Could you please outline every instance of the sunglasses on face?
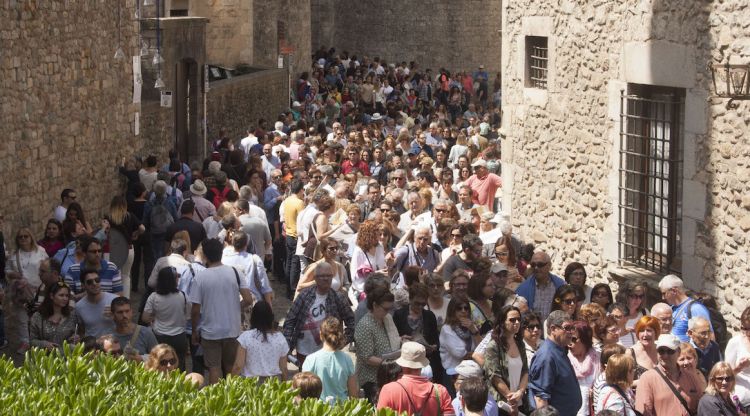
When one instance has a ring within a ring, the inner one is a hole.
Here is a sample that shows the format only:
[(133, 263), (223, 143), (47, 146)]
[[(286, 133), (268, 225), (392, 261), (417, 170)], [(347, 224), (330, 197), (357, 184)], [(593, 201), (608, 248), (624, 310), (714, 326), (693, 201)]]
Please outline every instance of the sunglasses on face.
[(575, 330), (575, 329), (574, 325), (567, 325), (559, 327), (566, 332), (571, 332)]
[(451, 233), (451, 237), (456, 238), (461, 238), (464, 236), (460, 233)]
[(579, 338), (575, 336), (571, 338), (571, 342), (574, 343), (578, 342)]
[(97, 277), (98, 278), (90, 279), (85, 280), (85, 284), (88, 285), (99, 284), (101, 281), (101, 279)]
[(159, 361), (160, 366), (164, 366), (163, 367), (170, 365), (168, 366), (174, 366), (177, 364), (177, 360), (174, 358), (170, 359), (164, 359)]
[(676, 351), (668, 348), (658, 348), (657, 350), (658, 354), (663, 355), (671, 355), (675, 354)]
[(468, 311), (470, 310), (470, 306), (468, 305), (461, 305), (457, 307), (457, 311)]
[(435, 208), (435, 211), (438, 213), (446, 213), (447, 211), (447, 209), (441, 209)]
[(575, 298), (565, 298), (567, 299), (563, 299), (561, 303), (568, 305), (572, 305), (576, 303), (577, 301), (577, 299)]
[(508, 318), (507, 320), (512, 323), (515, 324), (515, 323), (519, 323), (521, 319), (519, 318)]
[(713, 379), (718, 382), (722, 382), (720, 383), (726, 382), (728, 383), (734, 381), (734, 377), (732, 376), (715, 376)]
[(538, 330), (541, 329), (541, 325), (537, 323), (538, 324), (531, 324), (526, 326), (526, 329), (530, 331)]
[(645, 295), (641, 294), (631, 294), (630, 293), (629, 298), (636, 299), (644, 299)]
[(530, 263), (530, 265), (532, 268), (541, 268), (545, 267), (548, 263), (546, 262), (534, 262)]

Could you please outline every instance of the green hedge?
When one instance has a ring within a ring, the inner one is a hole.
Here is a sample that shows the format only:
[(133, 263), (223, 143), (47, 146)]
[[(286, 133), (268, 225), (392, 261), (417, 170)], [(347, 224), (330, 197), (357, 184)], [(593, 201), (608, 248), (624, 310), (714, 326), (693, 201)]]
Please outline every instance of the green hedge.
[(396, 415), (391, 411), (376, 411), (364, 400), (349, 400), (332, 407), (317, 400), (306, 400), (296, 406), (293, 402), (294, 393), (289, 384), (272, 380), (258, 387), (255, 379), (232, 377), (217, 384), (198, 390), (177, 371), (167, 377), (136, 364), (104, 355), (95, 356), (83, 356), (81, 347), (71, 351), (66, 345), (62, 356), (35, 349), (28, 352), (23, 367), (16, 368), (11, 360), (6, 358), (0, 360), (0, 415), (53, 415), (57, 416), (102, 415), (142, 416), (151, 415), (169, 416), (218, 415), (307, 415), (346, 416), (371, 415), (385, 416)]

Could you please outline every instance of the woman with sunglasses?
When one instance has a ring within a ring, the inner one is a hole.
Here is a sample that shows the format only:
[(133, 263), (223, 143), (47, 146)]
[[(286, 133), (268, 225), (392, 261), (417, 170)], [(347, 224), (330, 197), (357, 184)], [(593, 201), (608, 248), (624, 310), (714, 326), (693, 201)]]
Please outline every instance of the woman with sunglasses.
[(297, 286), (297, 293), (308, 287), (315, 285), (314, 272), (319, 263), (328, 263), (331, 267), (334, 273), (333, 279), (331, 285), (331, 290), (338, 291), (345, 295), (346, 291), (345, 284), (347, 276), (345, 266), (336, 260), (339, 253), (340, 247), (337, 241), (327, 237), (323, 237), (318, 241), (323, 257), (305, 269), (302, 277)]
[(735, 385), (735, 374), (730, 364), (726, 362), (719, 362), (714, 365), (709, 374), (709, 381), (704, 394), (700, 400), (698, 405), (697, 416), (738, 416), (742, 407), (737, 396), (733, 396)]
[(526, 357), (527, 362), (530, 363), (541, 343), (543, 331), (542, 330), (542, 321), (540, 317), (536, 312), (528, 311), (522, 315), (523, 338)]
[(604, 283), (599, 283), (594, 286), (591, 291), (590, 300), (592, 303), (596, 303), (602, 306), (607, 311), (609, 307), (614, 301), (611, 289), (608, 284)]
[(8, 292), (13, 306), (7, 311), (9, 320), (14, 324), (9, 325), (8, 332), (12, 333), (17, 332), (15, 336), (9, 336), (11, 340), (15, 339), (19, 341), (18, 353), (24, 353), (29, 347), (29, 334), (28, 330), (29, 320), (27, 302), (31, 301), (36, 290), (42, 283), (39, 273), (39, 267), (42, 261), (48, 258), (45, 249), (37, 245), (29, 228), (23, 227), (17, 231), (15, 238), (16, 249), (7, 255), (5, 270), (10, 287)]
[(498, 403), (503, 402), (507, 403), (514, 409), (526, 412), (526, 397), (525, 393), (528, 382), (528, 364), (521, 329), (522, 321), (520, 309), (513, 306), (505, 306), (498, 312), (492, 334), (492, 338), (485, 351), (485, 361), (483, 366), (485, 377), (490, 388), (490, 393)]
[[(441, 361), (445, 369), (455, 368), (462, 360), (471, 360), (473, 351), (482, 339), (478, 326), (471, 319), (469, 302), (466, 298), (458, 297), (454, 297), (449, 303), (445, 323), (442, 328), (439, 339)], [(454, 389), (452, 380), (445, 380), (444, 384), (449, 390)], [(455, 395), (454, 390), (450, 394)]]
[(522, 283), (524, 279), (518, 266), (515, 250), (512, 243), (512, 237), (509, 235), (503, 235), (495, 242), (494, 251), (495, 261), (506, 266), (508, 273), (506, 288), (507, 287), (514, 290)]
[(593, 346), (593, 331), (585, 321), (576, 321), (574, 324), (576, 332), (568, 346), (568, 357), (575, 372), (577, 378), (581, 393), (582, 400), (584, 404), (580, 409), (578, 413), (579, 416), (589, 416), (589, 397), (591, 388), (600, 370), (600, 358), (599, 354)]
[(61, 281), (49, 287), (47, 294), (36, 312), (31, 316), (29, 327), (30, 343), (32, 347), (43, 348), (51, 351), (62, 347), (64, 341), (73, 344), (78, 342), (79, 338), (76, 332), (78, 321), (70, 304), (71, 291), (67, 284)]
[[(581, 306), (583, 293), (582, 293), (581, 289), (571, 285), (566, 284), (557, 288), (553, 297), (550, 312), (558, 310), (564, 310), (573, 320), (577, 319), (578, 312)], [(548, 329), (545, 322), (544, 329), (545, 336), (548, 334)]]
[(647, 289), (645, 284), (637, 282), (627, 282), (620, 290), (617, 296), (617, 301), (625, 304), (628, 306), (629, 312), (625, 326), (629, 332), (633, 332), (635, 325), (641, 317), (649, 315), (649, 311), (645, 306), (645, 300)]

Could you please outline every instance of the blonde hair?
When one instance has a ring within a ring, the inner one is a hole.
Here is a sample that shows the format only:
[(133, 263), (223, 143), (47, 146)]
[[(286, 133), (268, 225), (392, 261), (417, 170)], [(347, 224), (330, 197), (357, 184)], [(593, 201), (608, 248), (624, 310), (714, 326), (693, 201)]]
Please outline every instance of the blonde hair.
[(629, 375), (635, 366), (635, 360), (628, 354), (622, 353), (610, 356), (607, 362), (605, 373), (607, 383), (617, 385), (624, 389), (629, 388)]
[(217, 210), (217, 214), (220, 218), (224, 218), (227, 215), (233, 212), (233, 207), (232, 203), (225, 201), (220, 204), (220, 205)]
[(716, 387), (716, 382), (715, 377), (722, 375), (734, 377), (730, 383), (733, 389), (735, 383), (734, 379), (735, 375), (731, 365), (724, 361), (720, 361), (715, 364), (711, 370), (708, 376), (708, 383), (705, 392), (707, 394), (716, 396), (718, 394), (718, 390)]
[(170, 354), (174, 357), (177, 362), (173, 368), (177, 368), (179, 365), (179, 360), (176, 352), (173, 347), (167, 344), (162, 343), (153, 347), (149, 354), (148, 359), (145, 365), (145, 369), (155, 370), (159, 370), (159, 362), (165, 355)]
[(127, 213), (127, 203), (125, 199), (121, 196), (115, 196), (111, 200), (109, 212), (109, 218), (110, 222), (114, 225), (120, 225), (124, 223)]
[(190, 253), (194, 252), (192, 250), (190, 237), (188, 231), (184, 230), (175, 233), (172, 239), (174, 240), (177, 239), (183, 240), (186, 244), (186, 253)]
[[(26, 232), (29, 236), (31, 251), (36, 251), (38, 247), (34, 235), (31, 231), (29, 227), (22, 227), (17, 230), (15, 237), (15, 240), (17, 252), (21, 250), (21, 246), (20, 246), (18, 237), (22, 232)], [(19, 272), (22, 265), (18, 264)]]

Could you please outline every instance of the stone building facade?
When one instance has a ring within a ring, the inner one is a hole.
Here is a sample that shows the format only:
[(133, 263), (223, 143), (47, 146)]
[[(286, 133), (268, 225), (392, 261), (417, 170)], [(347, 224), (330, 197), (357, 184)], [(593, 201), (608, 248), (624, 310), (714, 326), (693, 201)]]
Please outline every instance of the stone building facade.
[(553, 268), (560, 272), (569, 261), (582, 261), (595, 281), (620, 282), (625, 279), (640, 279), (655, 287), (661, 275), (672, 272), (682, 275), (688, 287), (714, 294), (732, 325), (746, 306), (749, 281), (748, 236), (750, 221), (750, 145), (745, 137), (750, 123), (750, 102), (740, 101), (737, 109), (727, 108), (727, 99), (716, 98), (708, 62), (750, 62), (750, 8), (736, 2), (670, 1), (660, 0), (614, 2), (598, 1), (589, 2), (534, 0), (525, 3), (503, 2), (503, 125), (509, 134), (503, 144), (504, 208), (512, 213), (514, 227), (528, 240), (553, 253)]
[[(54, 2), (30, 0), (26, 1), (7, 1), (0, 3), (0, 122), (3, 127), (3, 138), (0, 142), (0, 176), (4, 178), (4, 197), (0, 199), (0, 213), (6, 218), (6, 242), (15, 230), (11, 225), (28, 225), (40, 231), (56, 204), (63, 188), (75, 187), (88, 215), (95, 218), (109, 206), (110, 198), (119, 185), (115, 168), (123, 156), (130, 155), (146, 146), (143, 136), (134, 136), (134, 117), (140, 106), (132, 104), (132, 62), (128, 56), (136, 52), (137, 29), (132, 20), (134, 2), (118, 2), (120, 9), (107, 2), (78, 1)], [(118, 61), (114, 57), (119, 44), (126, 57)]]
[(407, 2), (395, 0), (310, 0), (310, 12), (312, 17), (311, 38), (314, 51), (322, 45), (358, 54), (366, 54), (371, 57), (379, 56), (389, 62), (414, 60), (424, 68), (430, 68), (434, 71), (444, 66), (452, 70), (473, 70), (483, 63), (489, 72), (497, 72), (500, 67), (501, 39), (501, 2), (494, 0), (466, 0), (462, 1), (436, 0), (425, 2)]

